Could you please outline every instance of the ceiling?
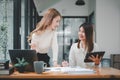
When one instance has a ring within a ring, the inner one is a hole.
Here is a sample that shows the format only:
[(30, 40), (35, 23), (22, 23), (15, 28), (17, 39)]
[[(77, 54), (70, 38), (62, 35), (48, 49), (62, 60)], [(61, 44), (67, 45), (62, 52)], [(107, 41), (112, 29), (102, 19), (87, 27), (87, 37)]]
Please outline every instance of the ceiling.
[(33, 0), (37, 9), (38, 13), (40, 13), (44, 11), (46, 9), (60, 1), (62, 0)]
[(88, 10), (89, 6), (88, 8), (88, 3), (94, 1), (92, 0), (83, 0), (85, 1), (85, 5), (83, 6), (79, 6), (75, 5), (75, 2), (78, 0), (33, 0), (35, 4), (37, 11), (40, 16), (44, 14), (45, 11), (49, 8), (57, 8), (57, 11), (58, 9), (61, 14), (62, 12), (62, 15), (73, 15), (71, 14), (78, 15), (82, 15), (83, 16), (88, 15)]

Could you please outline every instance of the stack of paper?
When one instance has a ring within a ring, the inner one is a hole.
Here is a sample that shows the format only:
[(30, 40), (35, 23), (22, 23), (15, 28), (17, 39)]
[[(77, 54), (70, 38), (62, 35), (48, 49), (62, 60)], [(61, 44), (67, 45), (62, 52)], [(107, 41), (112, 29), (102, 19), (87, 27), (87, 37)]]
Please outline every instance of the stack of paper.
[(51, 67), (49, 68), (45, 68), (45, 71), (49, 70), (50, 71), (56, 71), (54, 72), (59, 71), (66, 73), (73, 74), (89, 74), (94, 73), (96, 72), (92, 69), (83, 68), (77, 67)]
[(0, 69), (0, 75), (9, 75), (13, 73), (14, 72), (14, 68), (12, 67), (8, 68), (10, 69)]

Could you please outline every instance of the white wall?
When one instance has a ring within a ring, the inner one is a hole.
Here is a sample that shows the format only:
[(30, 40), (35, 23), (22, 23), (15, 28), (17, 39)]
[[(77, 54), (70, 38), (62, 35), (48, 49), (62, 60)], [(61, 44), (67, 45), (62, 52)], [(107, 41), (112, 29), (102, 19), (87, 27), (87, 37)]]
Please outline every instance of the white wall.
[(96, 7), (95, 9), (96, 6), (95, 1), (97, 0), (88, 0), (88, 4), (89, 2), (88, 7), (88, 12), (89, 16), (94, 10), (95, 12)]
[[(85, 0), (85, 3), (87, 3), (83, 6), (76, 6), (75, 3), (77, 0), (60, 0), (59, 2), (49, 7), (50, 8), (55, 8), (60, 12), (62, 16), (88, 16), (88, 0)], [(44, 11), (45, 11), (49, 8), (46, 9), (41, 13), (38, 15), (43, 15)]]
[(120, 0), (96, 0), (96, 22), (97, 42), (100, 47), (104, 50), (106, 51), (105, 57), (110, 57), (110, 54), (120, 54), (120, 35), (119, 37), (120, 33)]

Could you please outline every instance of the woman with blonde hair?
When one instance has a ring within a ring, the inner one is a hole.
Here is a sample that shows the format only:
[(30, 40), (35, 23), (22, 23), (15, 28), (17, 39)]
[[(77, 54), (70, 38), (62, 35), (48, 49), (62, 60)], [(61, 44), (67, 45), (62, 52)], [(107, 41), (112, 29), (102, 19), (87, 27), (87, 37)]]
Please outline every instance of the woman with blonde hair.
[(47, 53), (48, 53), (50, 47), (52, 48), (53, 56), (53, 66), (58, 66), (57, 62), (58, 54), (58, 49), (57, 34), (56, 29), (59, 25), (61, 17), (61, 15), (56, 9), (52, 8), (48, 9), (47, 11), (43, 16), (43, 17), (40, 22), (39, 21), (36, 27), (30, 34), (28, 37), (28, 42), (30, 43), (31, 49), (32, 49), (36, 50), (39, 62), (40, 61), (45, 61), (43, 62), (47, 63), (48, 68), (50, 66), (49, 62), (50, 58)]

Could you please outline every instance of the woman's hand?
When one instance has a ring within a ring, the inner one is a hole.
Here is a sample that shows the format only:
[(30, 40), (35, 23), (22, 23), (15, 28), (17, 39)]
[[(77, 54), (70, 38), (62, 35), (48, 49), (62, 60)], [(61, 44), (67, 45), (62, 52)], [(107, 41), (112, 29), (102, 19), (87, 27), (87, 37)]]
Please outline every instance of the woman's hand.
[(69, 66), (69, 63), (67, 61), (63, 61), (62, 64), (63, 67), (65, 67)]
[(30, 43), (30, 48), (34, 50), (36, 50), (36, 45), (32, 43), (31, 45)]
[(94, 63), (95, 61), (95, 65), (99, 65), (100, 62), (102, 57), (99, 58), (98, 55), (97, 53), (96, 57), (92, 55), (90, 55), (92, 56), (88, 58), (93, 61)]
[(58, 62), (56, 61), (54, 61), (53, 64), (54, 67), (60, 67), (60, 65), (56, 63)]

